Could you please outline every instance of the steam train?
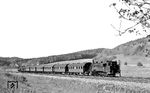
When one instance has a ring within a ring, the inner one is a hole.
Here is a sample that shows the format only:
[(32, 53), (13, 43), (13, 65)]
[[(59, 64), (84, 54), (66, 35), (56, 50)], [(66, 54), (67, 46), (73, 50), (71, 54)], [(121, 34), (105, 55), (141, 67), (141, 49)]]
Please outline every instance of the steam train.
[(47, 64), (40, 65), (34, 66), (22, 66), (18, 68), (19, 73), (20, 72), (33, 73), (42, 73), (55, 74), (59, 74), (76, 75), (84, 75), (101, 76), (113, 76), (113, 77), (117, 75), (121, 75), (120, 68), (120, 64), (116, 61), (103, 61), (99, 62), (94, 60), (95, 59), (79, 59), (81, 60), (76, 60), (64, 61), (58, 62)]

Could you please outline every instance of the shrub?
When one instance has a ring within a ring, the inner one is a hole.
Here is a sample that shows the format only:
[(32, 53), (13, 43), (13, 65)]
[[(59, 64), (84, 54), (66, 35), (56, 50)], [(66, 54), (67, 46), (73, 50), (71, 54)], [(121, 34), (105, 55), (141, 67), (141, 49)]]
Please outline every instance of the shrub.
[(143, 65), (140, 61), (139, 63), (138, 61), (137, 66), (143, 66)]
[(129, 63), (125, 62), (124, 65), (127, 65)]

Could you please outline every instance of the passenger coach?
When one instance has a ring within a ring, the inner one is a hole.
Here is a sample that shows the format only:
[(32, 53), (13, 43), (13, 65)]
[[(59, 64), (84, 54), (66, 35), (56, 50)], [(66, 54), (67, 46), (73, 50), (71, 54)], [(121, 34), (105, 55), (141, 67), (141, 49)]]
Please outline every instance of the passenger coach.
[(87, 75), (104, 76), (116, 76), (116, 74), (120, 74), (121, 73), (120, 70), (120, 64), (117, 63), (117, 61), (107, 61), (109, 60), (103, 61), (99, 61), (101, 62), (96, 61), (96, 62), (92, 59), (79, 59), (81, 60), (76, 60), (64, 61), (58, 62), (47, 64), (40, 65), (36, 66), (25, 66), (18, 69), (18, 71), (22, 72), (37, 73), (48, 73), (61, 74), (65, 74), (82, 75)]

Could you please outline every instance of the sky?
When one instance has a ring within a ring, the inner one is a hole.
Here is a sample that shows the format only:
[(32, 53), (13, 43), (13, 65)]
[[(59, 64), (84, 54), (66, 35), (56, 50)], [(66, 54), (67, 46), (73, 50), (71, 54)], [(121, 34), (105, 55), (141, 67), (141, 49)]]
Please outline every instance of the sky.
[(118, 36), (118, 32), (113, 28), (112, 28), (111, 24), (115, 24), (116, 28), (119, 21), (118, 16), (114, 9), (109, 7), (113, 0), (104, 0), (103, 2), (100, 0), (1, 0), (0, 3), (0, 56), (5, 57), (18, 57), (27, 58), (40, 57), (53, 55), (64, 54), (84, 50), (88, 49), (103, 48), (113, 48), (120, 44), (139, 38), (146, 36), (144, 35), (126, 34), (122, 36)]

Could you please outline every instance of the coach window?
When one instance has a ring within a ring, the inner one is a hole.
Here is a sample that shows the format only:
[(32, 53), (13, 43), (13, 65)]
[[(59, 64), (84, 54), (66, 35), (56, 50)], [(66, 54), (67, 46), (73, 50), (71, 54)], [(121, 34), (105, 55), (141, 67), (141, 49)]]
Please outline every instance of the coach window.
[(105, 63), (104, 62), (103, 67), (106, 67), (108, 65)]

